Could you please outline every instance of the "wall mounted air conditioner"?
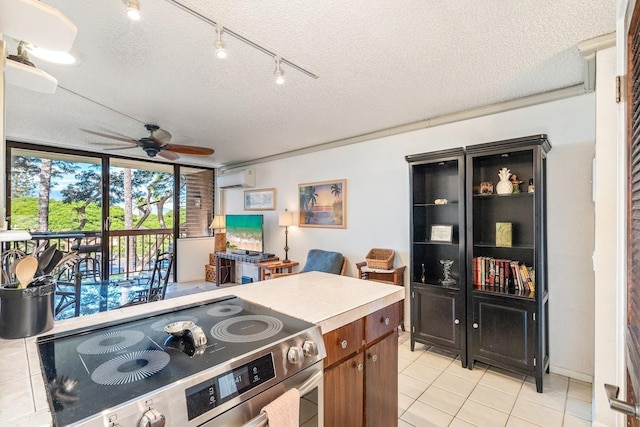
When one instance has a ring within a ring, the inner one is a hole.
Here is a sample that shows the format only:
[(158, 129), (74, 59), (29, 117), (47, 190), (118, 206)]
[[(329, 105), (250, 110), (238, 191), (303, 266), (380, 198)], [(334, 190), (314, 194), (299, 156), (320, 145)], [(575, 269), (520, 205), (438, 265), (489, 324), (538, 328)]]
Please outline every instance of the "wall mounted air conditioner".
[(246, 169), (241, 171), (222, 174), (217, 177), (218, 187), (222, 189), (255, 187), (255, 171), (252, 169)]

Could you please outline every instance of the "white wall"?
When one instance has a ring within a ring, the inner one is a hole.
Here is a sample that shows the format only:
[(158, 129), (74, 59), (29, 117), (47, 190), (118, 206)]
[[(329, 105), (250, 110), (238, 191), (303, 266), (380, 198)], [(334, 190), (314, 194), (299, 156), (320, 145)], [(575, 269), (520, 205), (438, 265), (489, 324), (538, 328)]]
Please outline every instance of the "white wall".
[(214, 252), (214, 237), (203, 237), (199, 238), (185, 238), (177, 239), (176, 255), (177, 282), (202, 281), (205, 279), (205, 265), (209, 264), (209, 254)]
[[(553, 147), (548, 157), (548, 223), (551, 370), (585, 380), (591, 380), (593, 373), (593, 295), (594, 281), (591, 258), (593, 249), (594, 207), (591, 201), (591, 174), (595, 137), (595, 94), (590, 94), (555, 102), (374, 140), (310, 154), (255, 165), (258, 188), (277, 187), (277, 210), (265, 212), (265, 250), (283, 256), (284, 233), (277, 225), (278, 212), (286, 208), (297, 211), (297, 186), (301, 183), (339, 179), (347, 179), (347, 229), (331, 229), (291, 228), (289, 234), (289, 258), (304, 262), (308, 249), (317, 248), (340, 251), (350, 260), (348, 274), (355, 277), (355, 262), (362, 261), (372, 247), (389, 248), (396, 250), (396, 265), (409, 265), (409, 175), (405, 155), (542, 133), (548, 134)], [(225, 213), (243, 213), (243, 190), (224, 190)], [(409, 303), (407, 298), (405, 302), (408, 323)], [(408, 284), (408, 272), (404, 280)]]

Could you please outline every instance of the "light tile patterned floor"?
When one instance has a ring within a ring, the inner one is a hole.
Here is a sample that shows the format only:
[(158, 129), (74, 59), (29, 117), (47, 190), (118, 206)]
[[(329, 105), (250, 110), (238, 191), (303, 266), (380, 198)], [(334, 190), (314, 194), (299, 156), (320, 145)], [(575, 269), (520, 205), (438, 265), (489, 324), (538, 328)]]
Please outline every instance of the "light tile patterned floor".
[(462, 368), (459, 361), (449, 354), (417, 343), (414, 353), (410, 349), (409, 334), (403, 333), (400, 338), (398, 372), (399, 386), (398, 405), (398, 427), (414, 426), (489, 427), (500, 426), (517, 427), (542, 426), (546, 427), (563, 426), (591, 426), (591, 384), (554, 374), (547, 375), (544, 380), (544, 393), (536, 393), (534, 378), (516, 374), (476, 362), (473, 370)]

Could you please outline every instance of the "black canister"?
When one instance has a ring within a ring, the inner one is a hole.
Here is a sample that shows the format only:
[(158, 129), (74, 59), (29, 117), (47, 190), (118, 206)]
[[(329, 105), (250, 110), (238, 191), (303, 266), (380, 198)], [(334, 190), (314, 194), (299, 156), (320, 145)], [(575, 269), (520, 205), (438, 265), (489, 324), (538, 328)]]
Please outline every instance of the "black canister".
[(49, 279), (43, 284), (22, 289), (7, 287), (0, 287), (0, 338), (11, 339), (29, 337), (50, 330), (54, 324), (53, 306), (55, 287), (55, 282)]

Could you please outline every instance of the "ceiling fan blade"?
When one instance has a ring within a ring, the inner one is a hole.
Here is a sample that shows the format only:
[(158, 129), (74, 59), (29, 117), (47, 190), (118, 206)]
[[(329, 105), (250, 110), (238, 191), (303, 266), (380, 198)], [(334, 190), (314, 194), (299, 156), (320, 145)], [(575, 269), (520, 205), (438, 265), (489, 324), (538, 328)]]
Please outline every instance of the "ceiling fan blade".
[(180, 156), (177, 154), (171, 151), (163, 150), (161, 150), (157, 155), (169, 160), (175, 160), (179, 158)]
[(179, 153), (193, 155), (210, 155), (214, 153), (213, 149), (194, 146), (187, 145), (173, 144), (169, 144), (164, 146), (163, 145), (163, 149)]
[(85, 129), (81, 129), (81, 130), (90, 134), (107, 138), (112, 139), (113, 139), (125, 142), (137, 144), (139, 142), (138, 141), (132, 138), (122, 137), (114, 135), (98, 132)]
[(167, 131), (163, 129), (158, 129), (154, 131), (153, 132), (151, 136), (151, 137), (160, 143), (160, 145), (167, 145), (170, 141), (172, 137), (172, 135)]

